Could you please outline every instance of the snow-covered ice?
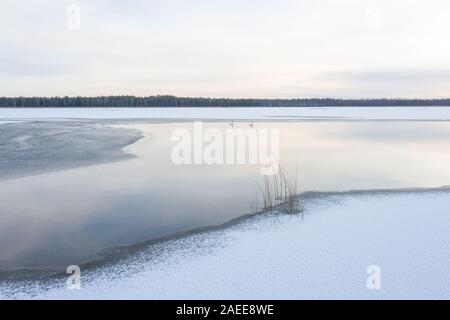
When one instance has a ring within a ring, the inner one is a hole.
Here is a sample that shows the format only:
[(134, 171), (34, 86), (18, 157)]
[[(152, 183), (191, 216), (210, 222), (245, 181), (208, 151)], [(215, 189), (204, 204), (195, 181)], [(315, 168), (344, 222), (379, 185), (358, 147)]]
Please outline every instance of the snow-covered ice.
[[(347, 193), (308, 198), (305, 202), (305, 217), (276, 213), (255, 216), (234, 226), (172, 240), (147, 249), (122, 263), (83, 274), (81, 290), (69, 290), (64, 287), (65, 282), (61, 280), (50, 290), (42, 291), (31, 283), (27, 283), (25, 288), (0, 287), (0, 297), (7, 298), (78, 299), (265, 299), (450, 299), (450, 192), (446, 189), (423, 192)], [(378, 266), (381, 290), (367, 288), (368, 266)]]
[(0, 119), (117, 119), (230, 119), (253, 120), (301, 120), (336, 119), (347, 120), (351, 119), (380, 120), (450, 120), (450, 107), (273, 107), (209, 108), (205, 107), (199, 108), (174, 108), (169, 107), (165, 108), (0, 108)]

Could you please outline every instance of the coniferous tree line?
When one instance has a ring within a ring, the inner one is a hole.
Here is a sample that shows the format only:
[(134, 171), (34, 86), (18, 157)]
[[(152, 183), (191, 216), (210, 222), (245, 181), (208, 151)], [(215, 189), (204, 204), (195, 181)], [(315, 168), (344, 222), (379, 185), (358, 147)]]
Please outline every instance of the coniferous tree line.
[(131, 96), (120, 96), (76, 97), (61, 96), (53, 97), (0, 97), (0, 107), (28, 107), (32, 108), (47, 107), (280, 107), (309, 106), (325, 107), (328, 106), (450, 106), (450, 99), (342, 99), (324, 98), (302, 99), (245, 99), (180, 97), (165, 95), (143, 97)]

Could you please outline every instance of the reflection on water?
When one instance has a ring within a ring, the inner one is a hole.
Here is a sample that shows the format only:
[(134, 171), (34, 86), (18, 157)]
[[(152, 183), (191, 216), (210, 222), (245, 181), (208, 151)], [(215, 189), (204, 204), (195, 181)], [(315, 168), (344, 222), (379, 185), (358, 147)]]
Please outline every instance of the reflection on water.
[[(172, 143), (170, 137), (173, 130), (182, 127), (192, 129), (192, 123), (171, 123), (167, 124), (140, 124), (126, 125), (144, 130), (147, 136), (126, 150), (139, 156), (135, 159), (68, 170), (0, 182), (0, 267), (38, 267), (77, 264), (93, 259), (100, 250), (118, 245), (131, 244), (195, 227), (221, 223), (248, 212), (255, 193), (255, 182), (260, 180), (258, 165), (191, 165), (174, 166), (170, 159)], [(432, 187), (450, 184), (450, 123), (443, 122), (302, 122), (254, 123), (255, 128), (278, 128), (280, 132), (280, 162), (285, 167), (294, 171), (297, 166), (302, 190), (340, 190), (408, 187)], [(205, 126), (224, 130), (229, 127), (229, 123), (209, 123)], [(248, 123), (235, 123), (236, 127), (248, 128)]]

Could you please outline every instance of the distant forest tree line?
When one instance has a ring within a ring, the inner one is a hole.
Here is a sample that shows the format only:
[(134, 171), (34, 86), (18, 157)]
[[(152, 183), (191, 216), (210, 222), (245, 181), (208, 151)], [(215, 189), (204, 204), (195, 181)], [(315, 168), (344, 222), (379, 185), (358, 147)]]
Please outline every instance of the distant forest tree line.
[(302, 99), (240, 99), (180, 97), (164, 95), (159, 95), (155, 96), (142, 97), (130, 96), (109, 96), (85, 97), (0, 97), (0, 107), (15, 107), (19, 108), (24, 107), (36, 108), (45, 107), (156, 107), (300, 107), (309, 107), (346, 106), (450, 106), (450, 99), (340, 99), (324, 98)]

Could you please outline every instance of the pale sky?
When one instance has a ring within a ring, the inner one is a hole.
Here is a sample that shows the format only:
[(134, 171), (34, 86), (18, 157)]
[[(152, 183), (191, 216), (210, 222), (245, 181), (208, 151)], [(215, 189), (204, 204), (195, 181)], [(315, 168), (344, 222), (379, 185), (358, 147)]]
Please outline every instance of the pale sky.
[[(450, 1), (446, 0), (246, 0), (127, 0), (81, 0), (77, 1), (55, 0), (2, 0), (0, 14), (0, 96), (97, 95), (129, 94), (134, 95), (170, 94), (182, 96), (279, 98), (310, 97), (366, 98), (388, 97), (421, 98), (450, 97)], [(70, 5), (77, 5), (81, 11), (78, 30), (76, 14), (67, 11)]]

